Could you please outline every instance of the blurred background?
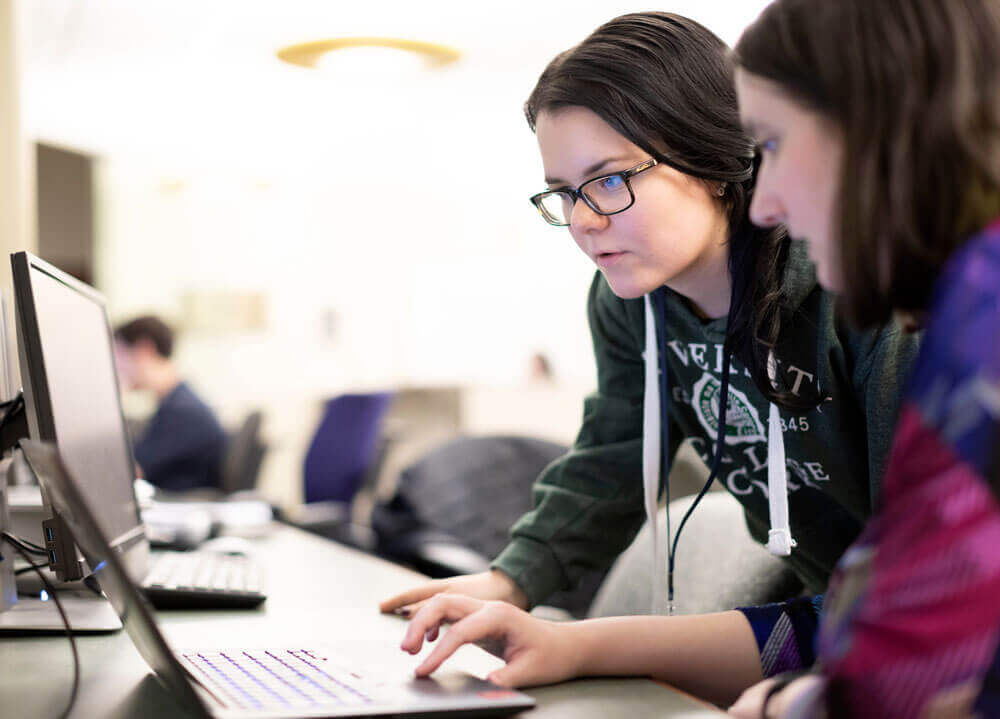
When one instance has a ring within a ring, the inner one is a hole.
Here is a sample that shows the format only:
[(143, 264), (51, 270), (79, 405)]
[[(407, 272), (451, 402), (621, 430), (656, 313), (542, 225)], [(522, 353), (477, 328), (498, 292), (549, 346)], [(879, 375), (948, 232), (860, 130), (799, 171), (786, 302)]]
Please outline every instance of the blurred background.
[[(527, 199), (545, 185), (535, 142), (522, 115), (522, 104), (547, 61), (620, 13), (647, 8), (608, 0), (474, 2), (378, 0), (357, 3), (328, 0), (0, 0), (0, 238), (4, 252), (27, 248), (105, 293), (113, 324), (145, 312), (164, 316), (178, 332), (176, 360), (184, 376), (230, 429), (256, 409), (262, 412), (261, 436), (268, 447), (256, 485), (271, 502), (288, 507), (302, 500), (302, 464), (327, 400), (341, 394), (389, 391), (398, 399), (385, 422), (396, 448), (381, 460), (389, 474), (447, 434), (509, 433), (571, 443), (581, 416), (581, 399), (596, 382), (584, 305), (593, 268), (565, 231), (545, 226)], [(435, 66), (415, 52), (360, 46), (329, 53), (312, 69), (279, 60), (280, 48), (315, 40), (375, 36), (435, 42), (459, 51), (457, 61)], [(765, 4), (762, 0), (679, 0), (664, 7), (704, 23), (731, 44)], [(125, 394), (126, 412), (139, 421), (154, 409), (148, 396)], [(5, 259), (0, 276), (9, 298), (10, 270)], [(551, 373), (538, 370), (543, 356)]]

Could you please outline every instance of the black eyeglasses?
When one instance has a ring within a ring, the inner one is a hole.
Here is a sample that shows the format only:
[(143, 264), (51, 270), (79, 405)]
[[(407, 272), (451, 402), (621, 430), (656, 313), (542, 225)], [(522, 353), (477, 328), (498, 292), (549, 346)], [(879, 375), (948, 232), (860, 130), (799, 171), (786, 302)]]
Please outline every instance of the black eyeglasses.
[(553, 226), (569, 226), (572, 212), (577, 199), (583, 200), (595, 213), (606, 216), (617, 214), (630, 208), (636, 200), (629, 179), (657, 165), (658, 160), (651, 158), (625, 171), (604, 175), (588, 180), (575, 189), (570, 188), (541, 192), (531, 197), (530, 201), (539, 211), (545, 221)]

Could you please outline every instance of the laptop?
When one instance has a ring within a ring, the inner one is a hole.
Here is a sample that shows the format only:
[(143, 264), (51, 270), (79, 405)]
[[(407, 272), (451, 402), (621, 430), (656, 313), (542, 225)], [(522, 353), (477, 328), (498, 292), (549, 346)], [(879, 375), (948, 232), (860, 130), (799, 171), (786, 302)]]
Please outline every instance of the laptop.
[(116, 611), (135, 646), (161, 682), (193, 716), (228, 718), (412, 716), (434, 715), (491, 716), (505, 715), (533, 707), (535, 703), (529, 696), (488, 683), (470, 675), (450, 676), (447, 681), (403, 675), (377, 676), (370, 657), (342, 656), (329, 647), (197, 647), (173, 650), (156, 624), (151, 606), (120, 560), (120, 552), (113, 550), (83, 494), (52, 443), (23, 439), (20, 448), (51, 502), (64, 519), (87, 562)]

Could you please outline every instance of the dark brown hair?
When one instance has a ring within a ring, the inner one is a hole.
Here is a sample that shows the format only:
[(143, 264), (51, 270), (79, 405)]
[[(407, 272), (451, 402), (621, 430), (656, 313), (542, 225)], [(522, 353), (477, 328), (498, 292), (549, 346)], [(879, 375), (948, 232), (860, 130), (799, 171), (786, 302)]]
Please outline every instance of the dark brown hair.
[(621, 135), (663, 163), (689, 175), (714, 183), (727, 182), (722, 200), (728, 212), (730, 230), (729, 271), (733, 283), (725, 350), (739, 357), (763, 394), (771, 399), (796, 407), (801, 402), (788, 392), (774, 390), (767, 376), (767, 354), (775, 344), (780, 328), (781, 285), (788, 253), (788, 239), (781, 228), (754, 228), (747, 217), (756, 168), (753, 144), (741, 127), (728, 47), (715, 34), (691, 19), (664, 12), (644, 12), (620, 16), (601, 26), (581, 43), (555, 57), (545, 69), (525, 105), (525, 115), (533, 131), (540, 112), (576, 106), (591, 110)]
[(174, 339), (174, 333), (166, 323), (156, 316), (148, 315), (136, 318), (119, 326), (114, 333), (115, 339), (130, 347), (135, 345), (142, 340), (147, 340), (151, 342), (160, 356), (168, 359), (172, 354)]
[(734, 60), (748, 72), (774, 82), (794, 100), (830, 119), (842, 134), (844, 146), (834, 230), (839, 239), (842, 275), (845, 279), (844, 308), (855, 321), (865, 326), (885, 321), (893, 309), (919, 314), (926, 308), (936, 278), (950, 255), (972, 234), (1000, 214), (1000, 5), (994, 0), (777, 0), (745, 31), (736, 48)]

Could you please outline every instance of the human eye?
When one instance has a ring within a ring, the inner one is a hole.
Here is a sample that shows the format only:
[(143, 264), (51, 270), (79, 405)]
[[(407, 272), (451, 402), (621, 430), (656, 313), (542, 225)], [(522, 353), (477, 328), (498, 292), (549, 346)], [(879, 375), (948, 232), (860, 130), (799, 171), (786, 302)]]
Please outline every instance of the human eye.
[(601, 190), (612, 192), (619, 190), (624, 187), (625, 181), (621, 174), (615, 174), (599, 178), (594, 182), (599, 186)]
[(779, 145), (778, 139), (774, 138), (769, 138), (758, 141), (757, 146), (760, 152), (765, 155), (770, 154), (772, 155), (777, 152)]

